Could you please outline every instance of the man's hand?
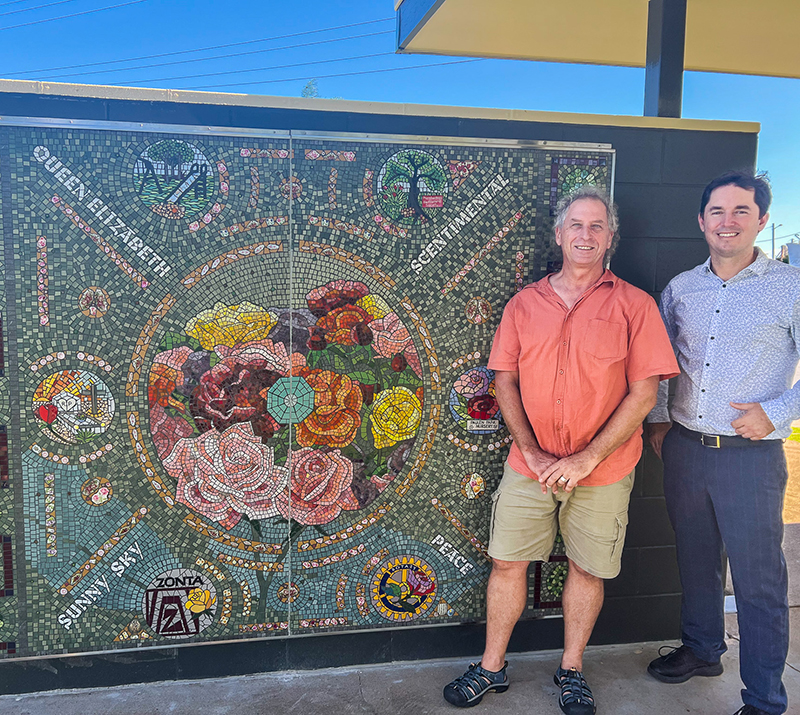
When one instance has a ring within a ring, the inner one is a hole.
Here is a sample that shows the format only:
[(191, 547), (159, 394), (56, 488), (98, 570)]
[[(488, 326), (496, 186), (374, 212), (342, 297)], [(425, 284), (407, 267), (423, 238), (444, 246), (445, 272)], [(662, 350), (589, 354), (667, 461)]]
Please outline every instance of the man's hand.
[(552, 489), (554, 493), (558, 491), (559, 486), (567, 492), (572, 491), (582, 479), (590, 475), (597, 465), (600, 462), (584, 450), (555, 462), (543, 472), (540, 473), (539, 479), (544, 493), (548, 487)]
[(550, 467), (554, 463), (558, 461), (557, 457), (540, 449), (535, 452), (529, 451), (523, 453), (528, 468), (536, 474), (540, 474)]
[(745, 412), (742, 416), (732, 422), (731, 425), (740, 436), (754, 441), (762, 439), (775, 430), (774, 425), (764, 411), (760, 403), (739, 403), (729, 402), (732, 408)]
[(645, 423), (644, 428), (646, 437), (650, 445), (660, 459), (662, 456), (662, 447), (664, 438), (673, 425), (670, 421), (665, 423)]
[[(524, 458), (529, 469), (536, 475), (540, 475), (544, 472), (553, 464), (558, 461), (557, 457), (540, 449), (535, 451), (523, 451)], [(542, 484), (542, 492), (546, 494), (547, 487)]]

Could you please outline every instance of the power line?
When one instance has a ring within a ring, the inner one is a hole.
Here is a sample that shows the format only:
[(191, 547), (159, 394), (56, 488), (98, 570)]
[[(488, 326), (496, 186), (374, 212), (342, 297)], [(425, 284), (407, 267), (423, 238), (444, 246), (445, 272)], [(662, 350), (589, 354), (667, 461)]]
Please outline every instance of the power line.
[(189, 87), (183, 89), (190, 90), (198, 90), (205, 89), (255, 85), (315, 79), (321, 79), (380, 73), (387, 72), (400, 71), (443, 66), (484, 61), (482, 57), (473, 59), (458, 60), (449, 62), (435, 63), (405, 67), (390, 68), (324, 75), (267, 80), (236, 83), (209, 85)]
[(0, 31), (14, 29), (50, 22), (91, 14), (107, 10), (115, 9), (148, 1), (146, 0), (131, 0), (128, 2), (114, 5), (62, 16), (23, 23), (11, 26), (0, 27)]
[[(777, 236), (773, 239), (776, 241), (794, 237), (800, 237), (800, 231), (788, 234), (781, 236)], [(773, 240), (772, 236), (766, 236), (757, 239), (754, 243), (759, 243)]]
[[(160, 63), (154, 63), (132, 67), (108, 69), (48, 76), (47, 80), (81, 76), (112, 73), (159, 67), (193, 63), (233, 57), (241, 57), (249, 55), (306, 47), (390, 34), (394, 34), (394, 30), (389, 30), (363, 34), (295, 44), (236, 53), (231, 53), (202, 58), (197, 58)], [(136, 0), (140, 2), (145, 0)]]
[(134, 85), (145, 84), (155, 82), (162, 82), (222, 75), (238, 74), (254, 72), (259, 72), (304, 66), (363, 59), (393, 55), (395, 54), (391, 52), (376, 53), (354, 56), (313, 61), (249, 69), (238, 69), (232, 70), (162, 78), (154, 78), (143, 80), (128, 81), (127, 85)]
[(9, 5), (18, 4), (21, 2), (26, 2), (30, 0), (11, 0), (9, 1), (0, 3), (0, 7), (3, 7)]
[(56, 0), (58, 1), (45, 4), (27, 8), (0, 13), (0, 17), (9, 15), (22, 13), (45, 8), (70, 2), (74, 2), (76, 0)]
[[(258, 39), (185, 50), (141, 56), (131, 58), (96, 62), (16, 72), (12, 73), (5, 73), (5, 77), (11, 77), (55, 71), (101, 66), (181, 55), (227, 48), (277, 40), (355, 27), (389, 21), (394, 21), (394, 18), (382, 18), (382, 19), (353, 23), (314, 30), (287, 34)], [(23, 2), (27, 0), (13, 0), (12, 4), (16, 2)]]

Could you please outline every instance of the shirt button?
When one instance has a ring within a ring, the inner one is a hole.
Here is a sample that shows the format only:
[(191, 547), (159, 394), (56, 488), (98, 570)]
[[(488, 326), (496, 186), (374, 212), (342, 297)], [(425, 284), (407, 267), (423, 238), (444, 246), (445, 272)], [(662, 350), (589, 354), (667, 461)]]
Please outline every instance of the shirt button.
[(704, 393), (705, 393), (706, 390), (705, 389), (701, 389), (701, 392)]
[(558, 403), (556, 404), (561, 404), (561, 400), (560, 399), (556, 401)]
[(722, 288), (726, 288), (727, 286), (727, 284), (723, 283), (722, 286)]
[(563, 370), (559, 370), (559, 374), (563, 374), (562, 375), (564, 374), (564, 370), (562, 369)]
[(702, 419), (702, 415), (699, 415), (698, 418), (701, 419)]
[(714, 312), (719, 313), (720, 313), (720, 310), (718, 309)]
[(705, 363), (705, 366), (710, 366), (710, 363)]
[(563, 343), (564, 347), (565, 345), (566, 347), (567, 343), (565, 340)]
[(710, 339), (713, 340), (715, 339), (714, 336), (711, 336)]

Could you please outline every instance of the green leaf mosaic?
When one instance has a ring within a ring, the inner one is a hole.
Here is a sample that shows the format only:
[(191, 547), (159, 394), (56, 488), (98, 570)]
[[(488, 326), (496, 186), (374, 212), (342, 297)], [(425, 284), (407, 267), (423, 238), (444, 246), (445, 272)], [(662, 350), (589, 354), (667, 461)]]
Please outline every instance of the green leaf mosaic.
[[(493, 373), (485, 367), (495, 328), (507, 300), (527, 282), (541, 278), (557, 258), (550, 244), (553, 202), (564, 188), (584, 180), (609, 187), (614, 153), (576, 146), (370, 141), (354, 136), (302, 137), (124, 131), (109, 125), (96, 128), (4, 127), (0, 155), (5, 292), (0, 295), (4, 357), (0, 379), (0, 536), (4, 568), (0, 583), (0, 652), (7, 657), (476, 620), (483, 617), (489, 504), (510, 439), (495, 398)], [(551, 564), (532, 569), (529, 617), (558, 609), (564, 566), (558, 547)]]

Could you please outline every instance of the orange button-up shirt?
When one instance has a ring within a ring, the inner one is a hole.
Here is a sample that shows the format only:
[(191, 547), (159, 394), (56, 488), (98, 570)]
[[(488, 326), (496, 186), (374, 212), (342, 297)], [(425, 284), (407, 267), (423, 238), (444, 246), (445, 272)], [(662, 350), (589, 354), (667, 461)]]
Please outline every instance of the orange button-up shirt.
[[(657, 375), (661, 380), (677, 376), (679, 369), (656, 303), (649, 295), (606, 270), (603, 276), (569, 309), (552, 288), (548, 277), (527, 286), (507, 304), (495, 336), (488, 367), (496, 371), (518, 371), (522, 402), (540, 447), (560, 459), (583, 450), (604, 427), (629, 390), (629, 383)], [(580, 484), (589, 487), (610, 484), (621, 479), (633, 470), (642, 453), (642, 429), (640, 425), (634, 434), (596, 467)], [(513, 469), (532, 478), (539, 478), (528, 467), (519, 448), (513, 444), (507, 460)]]

